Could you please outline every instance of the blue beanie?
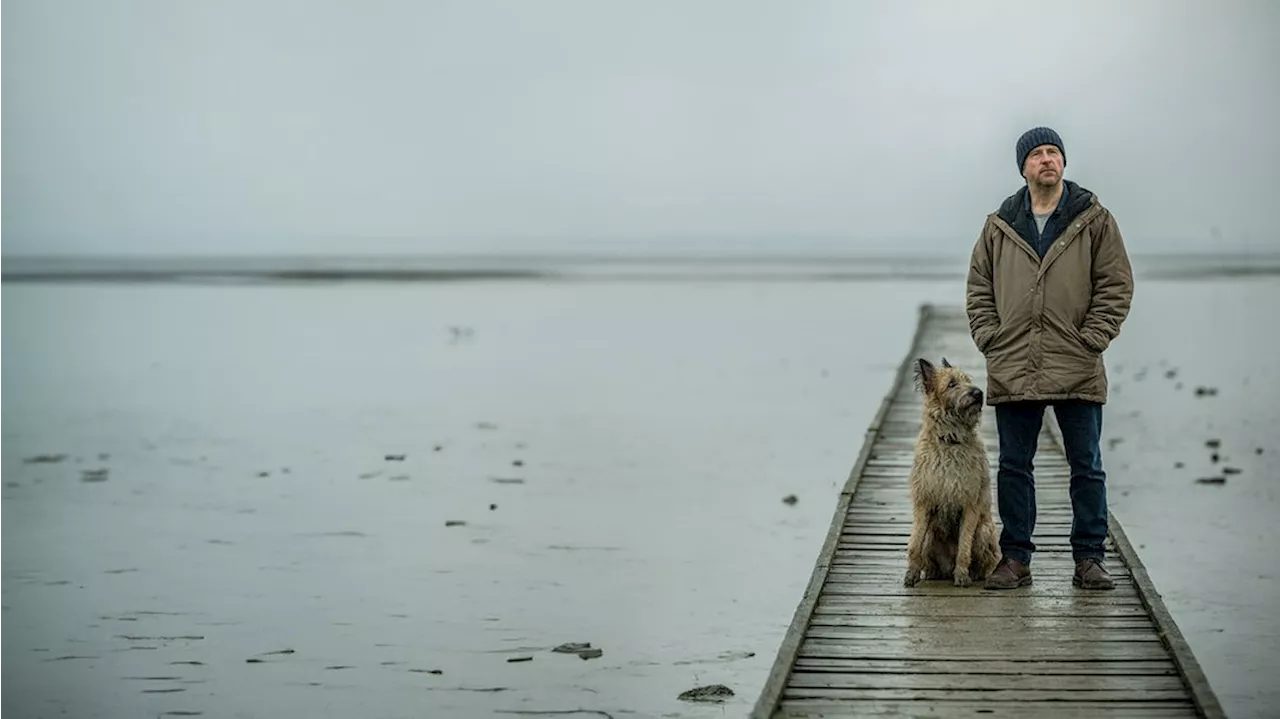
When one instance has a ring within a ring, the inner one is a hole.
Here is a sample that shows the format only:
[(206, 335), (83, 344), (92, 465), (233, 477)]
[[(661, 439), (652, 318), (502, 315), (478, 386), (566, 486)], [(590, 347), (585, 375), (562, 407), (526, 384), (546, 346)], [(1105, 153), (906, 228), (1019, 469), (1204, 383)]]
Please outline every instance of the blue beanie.
[(1022, 173), (1027, 155), (1038, 146), (1048, 144), (1056, 146), (1062, 154), (1064, 167), (1066, 162), (1064, 145), (1059, 135), (1053, 130), (1047, 127), (1036, 127), (1024, 133), (1017, 142), (1016, 149), (1019, 175)]

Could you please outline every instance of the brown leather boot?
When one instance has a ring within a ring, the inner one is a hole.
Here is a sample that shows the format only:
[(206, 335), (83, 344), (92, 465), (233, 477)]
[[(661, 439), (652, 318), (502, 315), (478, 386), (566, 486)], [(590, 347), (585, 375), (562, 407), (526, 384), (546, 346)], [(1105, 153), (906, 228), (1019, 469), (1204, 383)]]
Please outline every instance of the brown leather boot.
[(1100, 559), (1085, 558), (1077, 561), (1072, 585), (1085, 589), (1096, 590), (1113, 590), (1115, 585), (1109, 573), (1103, 565)]
[(983, 588), (995, 590), (1012, 589), (1032, 584), (1031, 572), (1028, 565), (1008, 557), (1002, 557), (996, 568), (988, 577)]

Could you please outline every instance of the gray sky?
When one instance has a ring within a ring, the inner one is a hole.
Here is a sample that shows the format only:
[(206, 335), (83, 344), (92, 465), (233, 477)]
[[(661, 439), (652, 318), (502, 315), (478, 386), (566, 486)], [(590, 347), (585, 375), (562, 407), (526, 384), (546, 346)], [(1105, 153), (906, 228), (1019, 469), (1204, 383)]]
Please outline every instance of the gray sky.
[(1270, 2), (667, 2), (242, 2), (7, 0), (3, 18), (3, 248), (5, 253), (278, 253), (731, 246), (968, 252), (986, 214), (1020, 185), (1013, 145), (1020, 131), (1040, 123), (1056, 127), (1066, 142), (1067, 177), (1090, 187), (1115, 212), (1132, 250), (1270, 250), (1280, 245), (1273, 208), (1280, 185), (1280, 3)]

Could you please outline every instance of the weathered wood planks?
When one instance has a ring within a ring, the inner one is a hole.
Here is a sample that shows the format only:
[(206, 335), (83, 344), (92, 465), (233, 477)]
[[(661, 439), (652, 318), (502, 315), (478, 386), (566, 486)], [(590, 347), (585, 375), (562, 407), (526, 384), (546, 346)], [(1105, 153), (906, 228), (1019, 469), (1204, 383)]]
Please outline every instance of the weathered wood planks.
[[(901, 586), (911, 519), (907, 482), (919, 420), (920, 400), (911, 383), (910, 364), (919, 356), (937, 363), (943, 356), (985, 385), (983, 360), (969, 338), (967, 320), (961, 310), (922, 306), (912, 344), (865, 435), (808, 583), (753, 712), (753, 718), (843, 716), (1223, 717), (1222, 709), (1113, 513), (1107, 551), (1116, 590), (1091, 593), (1071, 585), (1069, 470), (1051, 411), (1047, 413), (1036, 459), (1037, 513), (1033, 586), (1000, 592), (955, 587), (948, 581), (926, 581), (911, 589)], [(983, 430), (994, 480), (997, 445), (993, 410), (986, 408)]]

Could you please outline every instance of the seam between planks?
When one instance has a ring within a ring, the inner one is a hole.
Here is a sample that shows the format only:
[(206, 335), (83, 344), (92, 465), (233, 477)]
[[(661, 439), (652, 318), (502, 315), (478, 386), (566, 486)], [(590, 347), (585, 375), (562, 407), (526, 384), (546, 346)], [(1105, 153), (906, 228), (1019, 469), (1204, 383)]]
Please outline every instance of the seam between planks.
[(874, 445), (881, 426), (893, 404), (922, 338), (933, 305), (923, 304), (918, 307), (916, 326), (909, 348), (898, 367), (893, 381), (864, 435), (862, 446), (840, 494), (831, 524), (815, 564), (808, 584), (778, 651), (769, 675), (751, 714), (752, 719), (770, 719), (776, 710), (791, 674), (808, 626), (821, 593), (842, 532), (847, 520), (848, 510)]

